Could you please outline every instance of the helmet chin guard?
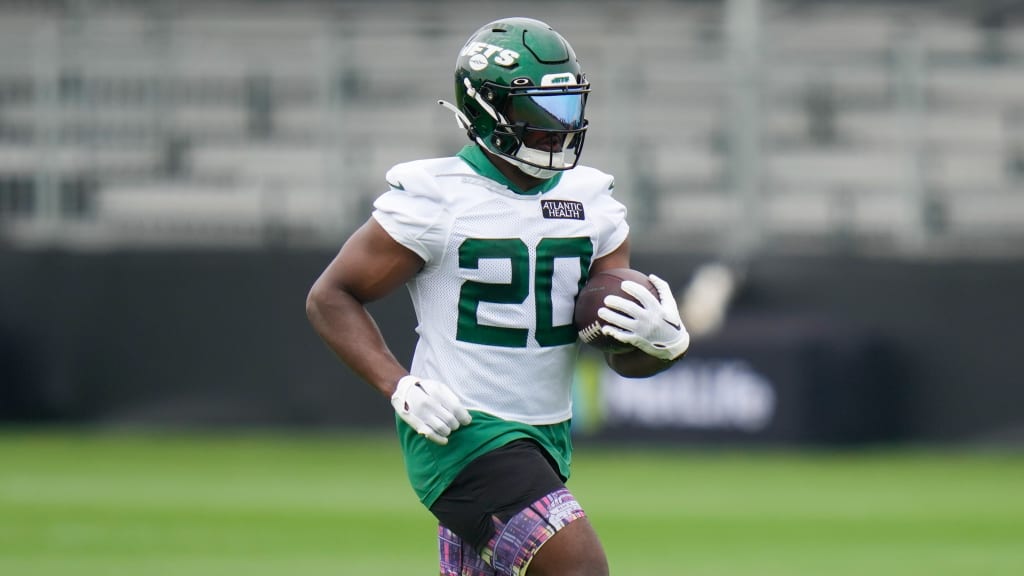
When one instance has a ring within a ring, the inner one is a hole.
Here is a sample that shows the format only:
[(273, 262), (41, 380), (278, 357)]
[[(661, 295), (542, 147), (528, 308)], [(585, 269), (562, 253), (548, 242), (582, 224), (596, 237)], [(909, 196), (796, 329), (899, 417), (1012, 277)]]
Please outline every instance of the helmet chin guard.
[[(506, 157), (507, 160), (529, 176), (541, 179), (550, 179), (560, 171), (570, 169), (574, 166), (566, 166), (564, 160), (565, 152), (549, 152), (521, 146), (517, 152), (514, 159)], [(550, 168), (541, 168), (545, 163), (549, 166), (562, 166), (562, 169)]]
[(487, 24), (472, 35), (458, 55), (455, 76), (455, 104), (440, 100), (441, 105), (454, 112), (458, 123), (473, 142), (511, 163), (529, 176), (544, 179), (576, 167), (588, 125), (584, 113), (590, 87), (571, 47), (565, 39), (545, 23), (527, 18), (509, 18)]

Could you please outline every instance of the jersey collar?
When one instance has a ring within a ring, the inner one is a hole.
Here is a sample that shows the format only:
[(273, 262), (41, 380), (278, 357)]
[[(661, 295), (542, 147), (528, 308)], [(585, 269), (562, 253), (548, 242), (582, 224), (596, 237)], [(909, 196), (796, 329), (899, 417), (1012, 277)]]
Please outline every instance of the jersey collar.
[(504, 176), (494, 165), (478, 145), (470, 144), (461, 149), (457, 156), (467, 163), (478, 174), (502, 184), (515, 193), (521, 195), (534, 195), (546, 192), (555, 187), (561, 179), (562, 173), (560, 172), (553, 177), (528, 190), (522, 190)]

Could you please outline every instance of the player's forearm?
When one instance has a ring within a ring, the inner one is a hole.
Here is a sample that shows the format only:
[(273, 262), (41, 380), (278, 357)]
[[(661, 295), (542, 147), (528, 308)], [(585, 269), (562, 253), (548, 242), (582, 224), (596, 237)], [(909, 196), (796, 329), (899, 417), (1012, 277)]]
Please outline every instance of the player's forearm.
[(310, 292), (306, 302), (306, 313), (314, 329), (336, 356), (358, 375), (386, 397), (390, 397), (394, 391), (395, 383), (408, 372), (396, 359), (386, 344), (377, 325), (362, 303), (344, 291), (316, 284)]

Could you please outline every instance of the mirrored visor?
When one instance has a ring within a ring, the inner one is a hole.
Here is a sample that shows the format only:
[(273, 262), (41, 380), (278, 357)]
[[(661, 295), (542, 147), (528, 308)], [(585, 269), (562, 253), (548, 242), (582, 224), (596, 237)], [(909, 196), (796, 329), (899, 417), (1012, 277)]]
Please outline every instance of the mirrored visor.
[(514, 95), (509, 100), (508, 116), (513, 123), (524, 122), (532, 127), (556, 130), (577, 130), (583, 126), (584, 100), (584, 95), (580, 93), (557, 93), (528, 92)]

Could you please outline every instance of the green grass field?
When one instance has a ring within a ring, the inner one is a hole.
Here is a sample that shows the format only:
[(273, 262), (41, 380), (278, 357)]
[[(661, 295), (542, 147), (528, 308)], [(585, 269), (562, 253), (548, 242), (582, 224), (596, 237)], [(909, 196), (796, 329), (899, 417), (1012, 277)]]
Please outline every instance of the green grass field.
[[(110, 433), (8, 431), (0, 434), (0, 574), (7, 576), (64, 575), (142, 576), (169, 575), (436, 575), (435, 524), (408, 488), (396, 444), (391, 437)], [(1024, 459), (1022, 455), (904, 451), (814, 453), (612, 449), (583, 446), (577, 450), (572, 487), (603, 537), (615, 575), (771, 576), (824, 575), (1018, 576), (1024, 573)]]

